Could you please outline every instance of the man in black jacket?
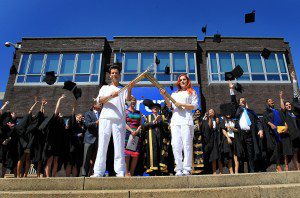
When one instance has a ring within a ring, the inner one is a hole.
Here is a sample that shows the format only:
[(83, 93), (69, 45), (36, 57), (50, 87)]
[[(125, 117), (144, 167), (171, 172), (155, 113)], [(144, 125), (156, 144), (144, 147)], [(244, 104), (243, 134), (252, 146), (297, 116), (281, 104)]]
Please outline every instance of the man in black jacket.
[(95, 104), (94, 104), (90, 111), (86, 112), (85, 115), (85, 123), (87, 130), (85, 133), (84, 140), (84, 154), (83, 159), (82, 176), (89, 176), (90, 171), (93, 167), (90, 166), (92, 165), (90, 162), (95, 160), (97, 149), (97, 142), (98, 132), (99, 118), (101, 107), (101, 105)]
[[(234, 91), (234, 86), (229, 80), (229, 85), (231, 98), (231, 102), (235, 105), (236, 109), (235, 118), (237, 119), (238, 123), (238, 132), (241, 138), (241, 142), (244, 150), (245, 156), (245, 158), (248, 164), (248, 172), (252, 172), (251, 173), (255, 171), (255, 165), (254, 167), (255, 160), (259, 158), (261, 153), (260, 151), (258, 139), (256, 138), (263, 138), (263, 128), (261, 122), (256, 113), (248, 108), (247, 102), (245, 98), (240, 98), (239, 103), (237, 102), (236, 97)], [(243, 163), (243, 161), (240, 165), (241, 171), (242, 173), (244, 169)]]

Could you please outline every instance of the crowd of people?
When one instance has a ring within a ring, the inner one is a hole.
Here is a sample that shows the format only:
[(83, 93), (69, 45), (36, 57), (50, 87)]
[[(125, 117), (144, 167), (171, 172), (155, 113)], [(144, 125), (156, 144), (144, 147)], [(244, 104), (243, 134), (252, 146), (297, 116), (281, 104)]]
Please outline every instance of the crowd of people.
[[(62, 95), (58, 100), (55, 109), (50, 117), (45, 117), (47, 102), (44, 98), (40, 103), (36, 97), (33, 106), (29, 109), (28, 114), (18, 121), (15, 113), (4, 110), (10, 104), (6, 101), (0, 111), (0, 163), (2, 163), (2, 176), (10, 172), (17, 177), (27, 177), (29, 170), (33, 163), (37, 176), (56, 177), (58, 171), (64, 168), (66, 177), (89, 176), (93, 177), (114, 176), (173, 175), (180, 176), (194, 174), (222, 174), (225, 169), (231, 174), (247, 172), (265, 172), (269, 166), (275, 165), (277, 171), (282, 171), (282, 164), (286, 172), (290, 169), (289, 165), (291, 160), (295, 170), (300, 170), (300, 104), (295, 73), (291, 74), (294, 92), (293, 101), (285, 101), (283, 92), (279, 92), (280, 103), (277, 109), (272, 98), (266, 99), (266, 109), (263, 115), (259, 116), (248, 106), (246, 98), (236, 99), (233, 82), (228, 81), (228, 103), (221, 105), (221, 114), (217, 115), (215, 109), (210, 109), (205, 113), (198, 109), (198, 97), (191, 85), (189, 77), (184, 74), (179, 75), (176, 85), (178, 89), (169, 96), (165, 89), (160, 89), (160, 93), (165, 99), (164, 106), (146, 99), (142, 102), (152, 111), (146, 116), (136, 109), (136, 98), (130, 93), (135, 83), (130, 83), (127, 89), (120, 91), (122, 87), (119, 82), (120, 76), (120, 67), (114, 65), (109, 69), (111, 84), (102, 86), (93, 106), (85, 114), (77, 113), (77, 101), (73, 102), (72, 117), (64, 118), (60, 112), (60, 105), (66, 96)], [(39, 108), (38, 114), (33, 114), (35, 108)]]

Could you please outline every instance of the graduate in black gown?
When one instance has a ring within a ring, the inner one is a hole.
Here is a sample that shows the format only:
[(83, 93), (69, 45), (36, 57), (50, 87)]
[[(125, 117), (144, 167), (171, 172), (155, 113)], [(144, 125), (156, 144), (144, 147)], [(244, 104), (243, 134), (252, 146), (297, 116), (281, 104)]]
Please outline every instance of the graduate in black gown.
[[(21, 176), (27, 177), (28, 172), (30, 167), (31, 161), (33, 155), (34, 149), (34, 140), (38, 130), (39, 125), (43, 122), (44, 118), (43, 108), (43, 104), (42, 103), (41, 108), (37, 115), (33, 115), (33, 113), (32, 113), (38, 102), (37, 98), (35, 98), (35, 102), (34, 104), (30, 109), (28, 113), (22, 120), (18, 126), (17, 126), (15, 131), (16, 131), (18, 139), (18, 154), (17, 173), (17, 177), (23, 177)], [(22, 173), (23, 164), (25, 161), (25, 166), (24, 173)]]
[(204, 151), (204, 158), (205, 168), (208, 173), (211, 173), (216, 174), (217, 167), (217, 163), (218, 165), (219, 171), (221, 175), (223, 172), (223, 166), (221, 161), (220, 148), (221, 143), (220, 134), (220, 119), (216, 116), (215, 111), (214, 109), (209, 109), (209, 110), (205, 115), (202, 126), (203, 135)]
[[(264, 121), (264, 129), (267, 141), (267, 151), (268, 159), (270, 159), (270, 164), (276, 164), (276, 167), (277, 171), (282, 171), (280, 164), (281, 164), (282, 158), (284, 158), (284, 162), (286, 170), (288, 170), (288, 162), (289, 158), (293, 153), (292, 148), (285, 117), (282, 111), (275, 108), (274, 101), (270, 98), (266, 100), (266, 110), (263, 115)], [(285, 128), (283, 132), (281, 132), (277, 129), (281, 126), (285, 126)]]
[(80, 167), (82, 166), (83, 156), (83, 139), (85, 131), (84, 121), (83, 116), (81, 113), (75, 115), (75, 114), (77, 107), (77, 100), (75, 100), (73, 106), (72, 115), (69, 121), (67, 133), (68, 138), (67, 139), (68, 147), (67, 145), (68, 151), (67, 149), (68, 160), (66, 168), (66, 177), (70, 177), (71, 173), (73, 177), (77, 177), (79, 173)]
[(4, 103), (4, 104), (0, 110), (0, 162), (2, 166), (1, 165), (2, 168), (0, 174), (1, 177), (4, 177), (6, 170), (13, 170), (16, 164), (16, 152), (17, 154), (14, 138), (12, 141), (12, 131), (16, 124), (17, 124), (16, 113), (14, 112), (4, 112), (5, 107), (10, 103), (8, 101)]
[(65, 98), (65, 95), (62, 95), (58, 100), (56, 106), (54, 114), (45, 120), (42, 124), (40, 128), (45, 136), (45, 143), (43, 151), (43, 161), (45, 164), (45, 176), (47, 177), (51, 177), (49, 176), (55, 177), (58, 169), (58, 160), (60, 156), (61, 158), (64, 150), (65, 141), (65, 124), (63, 119), (60, 113), (59, 114), (59, 109), (61, 101)]
[(294, 91), (293, 98), (293, 102), (285, 101), (283, 99), (283, 95), (282, 91), (280, 95), (281, 103), (281, 108), (283, 109), (288, 127), (289, 134), (291, 139), (293, 151), (293, 155), (292, 160), (294, 167), (296, 170), (300, 170), (300, 118), (300, 109), (298, 85), (294, 71), (293, 73), (292, 71), (291, 75), (293, 83), (293, 93)]

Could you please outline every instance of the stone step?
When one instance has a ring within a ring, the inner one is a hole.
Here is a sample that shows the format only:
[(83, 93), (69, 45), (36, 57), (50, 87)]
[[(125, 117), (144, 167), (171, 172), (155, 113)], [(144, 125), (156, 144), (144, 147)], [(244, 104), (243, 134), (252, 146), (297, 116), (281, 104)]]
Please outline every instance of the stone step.
[(263, 198), (276, 197), (280, 198), (283, 197), (288, 198), (299, 197), (300, 191), (300, 184), (299, 183), (295, 184), (284, 184), (262, 185), (247, 186), (229, 187), (223, 187), (215, 188), (217, 187), (207, 188), (197, 188), (167, 189), (143, 189), (121, 190), (64, 190), (56, 191), (58, 190), (40, 191), (8, 191), (0, 192), (0, 198), (11, 198), (16, 197), (20, 198), (27, 197), (37, 198), (42, 197), (52, 197), (50, 198), (59, 197), (86, 197), (86, 198), (90, 197), (111, 198), (109, 197), (128, 198), (137, 198), (144, 197), (142, 198), (152, 197), (175, 198), (180, 197), (197, 198), (195, 197), (208, 198), (218, 197), (227, 198)]
[(282, 184), (289, 184), (300, 183), (300, 171), (291, 171), (289, 172), (284, 172), (278, 173), (274, 172), (230, 175), (215, 175), (185, 176), (181, 177), (173, 176), (139, 177), (131, 177), (119, 178), (115, 177), (93, 178), (86, 178), (82, 177), (76, 178), (21, 178), (8, 178), (0, 179), (0, 191), (31, 191), (35, 190), (39, 191), (44, 190), (121, 190), (144, 189), (171, 189), (194, 188), (203, 188), (224, 187), (247, 186), (263, 185)]

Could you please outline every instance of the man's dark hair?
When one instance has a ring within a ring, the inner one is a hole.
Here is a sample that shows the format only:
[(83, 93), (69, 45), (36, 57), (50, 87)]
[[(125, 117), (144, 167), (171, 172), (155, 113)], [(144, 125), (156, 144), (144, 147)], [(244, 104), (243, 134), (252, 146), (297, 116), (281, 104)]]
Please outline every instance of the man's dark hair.
[(120, 75), (121, 71), (121, 67), (118, 65), (112, 65), (111, 67), (110, 65), (109, 72), (110, 74), (111, 72), (111, 70), (116, 69), (117, 69)]

